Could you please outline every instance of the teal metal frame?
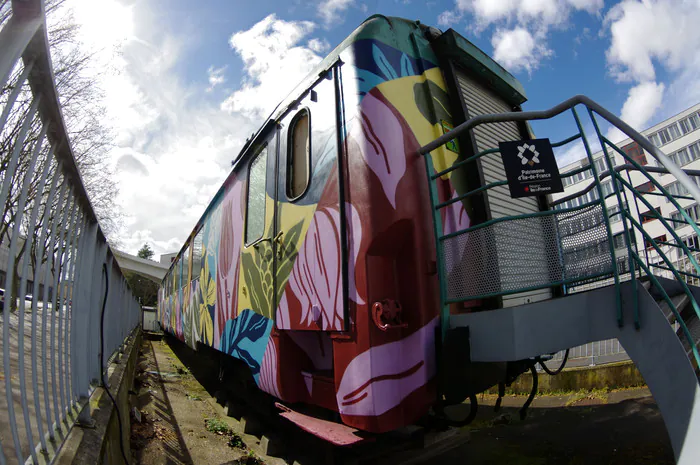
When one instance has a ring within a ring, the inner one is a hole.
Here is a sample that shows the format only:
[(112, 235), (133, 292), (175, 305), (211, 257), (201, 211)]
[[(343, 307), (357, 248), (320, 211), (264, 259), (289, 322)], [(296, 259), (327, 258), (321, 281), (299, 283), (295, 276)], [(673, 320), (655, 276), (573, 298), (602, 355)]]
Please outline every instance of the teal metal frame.
[[(547, 111), (535, 112), (516, 112), (491, 115), (482, 115), (472, 118), (419, 150), (424, 155), (430, 188), (440, 290), (442, 338), (448, 330), (450, 317), (449, 306), (453, 303), (484, 299), (540, 289), (563, 286), (565, 294), (570, 292), (570, 286), (613, 278), (616, 298), (616, 319), (621, 328), (624, 324), (620, 286), (622, 278), (627, 276), (636, 290), (641, 278), (647, 279), (658, 288), (679, 323), (683, 336), (689, 340), (695, 362), (700, 366), (700, 352), (678, 310), (653, 273), (652, 268), (669, 272), (680, 283), (684, 293), (688, 296), (695, 314), (700, 318), (700, 307), (683, 278), (688, 277), (700, 279), (700, 264), (693, 253), (700, 253), (700, 249), (688, 247), (675, 231), (675, 224), (680, 223), (689, 224), (700, 238), (700, 228), (678, 203), (677, 199), (693, 199), (700, 205), (700, 190), (687, 174), (645, 138), (595, 102), (583, 96), (576, 96)], [(592, 183), (574, 194), (552, 203), (553, 209), (493, 219), (449, 234), (443, 234), (441, 210), (448, 206), (495, 187), (507, 185), (507, 180), (496, 181), (440, 202), (436, 181), (486, 155), (498, 153), (498, 148), (488, 149), (462, 160), (436, 173), (430, 152), (479, 124), (509, 121), (525, 121), (551, 118), (571, 109), (578, 133), (551, 145), (561, 147), (581, 139), (588, 162), (586, 166), (564, 173), (561, 177), (569, 177), (588, 170), (592, 172)], [(445, 240), (491, 226), (498, 223), (586, 210), (597, 206), (601, 208), (605, 225), (611, 264), (610, 269), (595, 269), (588, 275), (579, 275), (545, 283), (540, 285), (465, 296), (461, 298), (448, 298), (446, 273), (443, 253)], [(652, 155), (664, 168), (651, 167), (647, 170), (603, 135), (597, 117), (601, 117), (620, 129)], [(584, 105), (600, 143), (607, 170), (599, 173), (589, 142), (575, 107), (580, 104)], [(628, 270), (619, 271), (611, 220), (621, 221)], [(677, 208), (682, 220), (663, 217), (646, 198), (646, 194), (664, 196)], [(673, 196), (652, 176), (650, 172), (663, 172), (673, 174), (689, 195)], [(658, 220), (672, 238), (672, 242), (653, 239), (645, 229), (643, 219)], [(629, 171), (641, 172), (659, 192), (642, 192), (633, 187)], [(692, 266), (693, 272), (678, 270), (662, 247), (680, 252)], [(635, 328), (640, 329), (638, 294), (634, 291), (632, 304)], [(584, 202), (574, 207), (556, 208), (557, 205), (574, 198), (586, 198)], [(620, 207), (618, 212), (611, 215), (605, 201), (613, 196)], [(650, 209), (642, 214), (637, 206), (636, 219), (629, 209), (632, 200), (636, 206), (643, 205)], [(608, 175), (611, 179), (612, 193), (605, 195), (602, 182)], [(649, 252), (653, 248), (662, 262), (650, 263)], [(619, 154), (626, 163), (617, 166), (613, 163), (615, 153)], [(594, 188), (598, 198), (591, 201), (588, 194)], [(640, 254), (638, 238), (642, 240), (644, 259)], [(626, 170), (628, 181), (621, 175)]]

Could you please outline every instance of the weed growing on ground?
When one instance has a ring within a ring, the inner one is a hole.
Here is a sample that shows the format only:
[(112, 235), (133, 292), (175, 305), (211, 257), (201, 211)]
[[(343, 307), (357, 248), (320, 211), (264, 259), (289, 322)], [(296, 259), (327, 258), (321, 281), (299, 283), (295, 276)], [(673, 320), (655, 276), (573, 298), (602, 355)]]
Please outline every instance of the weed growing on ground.
[(233, 433), (231, 429), (228, 424), (224, 421), (218, 418), (206, 418), (205, 423), (206, 429), (211, 432), (222, 435), (228, 435)]
[(239, 460), (239, 464), (244, 465), (242, 464), (249, 465), (264, 465), (265, 462), (259, 457), (251, 450), (249, 450), (246, 456), (240, 458)]
[(603, 403), (607, 403), (608, 399), (608, 390), (604, 389), (595, 389), (591, 390), (582, 390), (572, 393), (570, 398), (567, 400), (565, 405), (568, 407), (573, 405), (582, 400), (587, 399), (598, 399)]
[(202, 401), (202, 397), (201, 397), (197, 395), (192, 395), (188, 393), (186, 393), (186, 398), (190, 399), (188, 400), (198, 401)]
[(230, 437), (228, 442), (228, 446), (234, 448), (238, 448), (245, 449), (246, 447), (241, 436), (235, 432), (231, 432)]
[[(233, 448), (246, 449), (246, 446), (241, 436), (237, 432), (233, 431), (225, 421), (219, 418), (206, 418), (205, 423), (206, 429), (211, 432), (224, 436), (228, 436), (228, 446)], [(249, 462), (252, 463), (259, 463), (257, 462)], [(251, 451), (249, 451), (250, 456)]]

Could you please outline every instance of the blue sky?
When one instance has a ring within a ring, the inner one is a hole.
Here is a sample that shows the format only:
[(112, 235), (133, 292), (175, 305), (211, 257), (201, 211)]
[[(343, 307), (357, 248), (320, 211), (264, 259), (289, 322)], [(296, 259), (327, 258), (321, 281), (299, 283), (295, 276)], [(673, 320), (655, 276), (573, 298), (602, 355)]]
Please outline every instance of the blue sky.
[[(71, 0), (69, 4), (77, 21), (83, 26), (83, 46), (98, 51), (102, 65), (96, 71), (108, 109), (105, 119), (115, 132), (117, 144), (111, 155), (119, 180), (120, 202), (128, 218), (117, 238), (122, 248), (132, 253), (147, 241), (158, 254), (177, 250), (230, 170), (230, 160), (278, 101), (323, 57), (367, 17), (376, 13), (415, 19), (446, 31), (450, 26), (492, 56), (523, 83), (529, 99), (524, 109), (545, 109), (573, 95), (583, 92), (640, 130), (700, 101), (700, 2), (679, 0), (441, 0), (422, 2), (415, 0), (293, 0), (289, 1), (165, 0)], [(537, 136), (558, 139), (569, 136), (570, 126), (556, 123), (534, 125)], [(560, 154), (562, 164), (581, 155), (580, 149)]]

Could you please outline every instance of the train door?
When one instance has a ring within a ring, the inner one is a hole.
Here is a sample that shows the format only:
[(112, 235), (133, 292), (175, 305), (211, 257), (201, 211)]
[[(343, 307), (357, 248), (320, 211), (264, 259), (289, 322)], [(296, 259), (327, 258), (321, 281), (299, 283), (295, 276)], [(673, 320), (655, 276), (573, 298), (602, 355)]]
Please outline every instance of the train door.
[(246, 214), (244, 237), (245, 248), (242, 254), (243, 285), (242, 290), (243, 295), (249, 298), (255, 312), (269, 318), (273, 318), (274, 304), (275, 243), (279, 238), (274, 227), (275, 209), (275, 179), (277, 156), (277, 130), (273, 130), (267, 138), (253, 149), (254, 153), (247, 167)]
[(342, 331), (346, 329), (347, 319), (342, 280), (346, 262), (343, 256), (341, 215), (339, 196), (336, 96), (332, 70), (324, 74), (296, 103), (280, 121), (276, 217), (276, 283), (278, 307), (275, 324), (280, 329), (315, 331)]

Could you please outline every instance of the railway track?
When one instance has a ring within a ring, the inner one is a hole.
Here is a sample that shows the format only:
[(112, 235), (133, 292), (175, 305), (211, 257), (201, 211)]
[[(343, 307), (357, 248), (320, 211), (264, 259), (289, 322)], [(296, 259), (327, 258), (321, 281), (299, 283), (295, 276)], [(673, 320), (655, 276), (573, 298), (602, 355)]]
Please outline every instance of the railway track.
[[(257, 389), (252, 378), (239, 375), (248, 371), (237, 369), (234, 362), (221, 366), (220, 359), (227, 360), (219, 357), (217, 352), (205, 347), (196, 352), (172, 336), (166, 335), (165, 340), (179, 359), (210, 394), (206, 400), (222, 416), (227, 416), (234, 424), (233, 428), (242, 438), (246, 445), (268, 464), (280, 465), (285, 464), (308, 465), (312, 464), (357, 465), (380, 463), (384, 465), (403, 464), (420, 464), (468, 441), (469, 433), (464, 429), (444, 427), (434, 422), (428, 422), (381, 435), (367, 435), (366, 441), (350, 446), (342, 447), (333, 445), (303, 430), (281, 415), (284, 406), (267, 394)], [(202, 351), (212, 352), (204, 357)], [(333, 420), (332, 416), (327, 416), (327, 420)]]

